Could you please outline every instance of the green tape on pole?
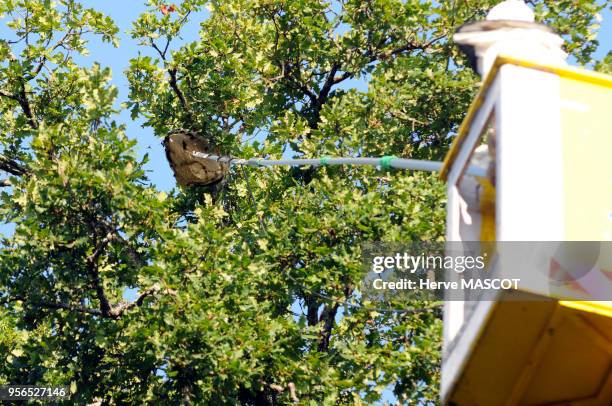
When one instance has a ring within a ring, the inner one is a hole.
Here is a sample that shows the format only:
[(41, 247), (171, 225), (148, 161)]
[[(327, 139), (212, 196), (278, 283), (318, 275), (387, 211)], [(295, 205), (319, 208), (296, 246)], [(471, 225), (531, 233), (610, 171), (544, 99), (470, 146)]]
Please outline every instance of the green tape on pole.
[(320, 159), (320, 164), (324, 166), (328, 165), (329, 163), (329, 159), (331, 158), (327, 157), (323, 157), (321, 158)]
[(392, 156), (384, 156), (380, 158), (380, 162), (379, 164), (382, 169), (390, 169), (391, 167), (391, 162), (398, 157), (390, 155)]

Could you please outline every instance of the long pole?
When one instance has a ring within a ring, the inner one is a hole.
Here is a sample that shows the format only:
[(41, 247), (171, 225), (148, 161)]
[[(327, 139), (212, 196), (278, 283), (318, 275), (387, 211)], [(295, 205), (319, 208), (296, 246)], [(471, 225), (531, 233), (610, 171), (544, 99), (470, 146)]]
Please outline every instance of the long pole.
[[(439, 172), (442, 167), (442, 162), (437, 161), (419, 160), (399, 158), (392, 156), (385, 156), (378, 158), (367, 157), (365, 158), (346, 158), (340, 157), (336, 158), (328, 157), (309, 159), (289, 159), (273, 160), (261, 158), (255, 158), (245, 159), (225, 156), (221, 156), (199, 152), (192, 152), (193, 156), (216, 161), (233, 165), (240, 165), (256, 167), (287, 166), (309, 166), (357, 165), (378, 166), (384, 169), (393, 168), (400, 169), (435, 172)], [(486, 177), (486, 170), (472, 166), (467, 169), (467, 174), (478, 177)]]

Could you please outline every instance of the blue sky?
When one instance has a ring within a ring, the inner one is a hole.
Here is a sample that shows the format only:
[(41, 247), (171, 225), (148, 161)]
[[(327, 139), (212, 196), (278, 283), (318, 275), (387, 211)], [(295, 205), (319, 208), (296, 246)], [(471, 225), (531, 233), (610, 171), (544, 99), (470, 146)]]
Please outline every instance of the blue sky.
[[(98, 60), (103, 66), (111, 67), (113, 75), (113, 83), (118, 89), (119, 93), (117, 105), (127, 100), (129, 91), (128, 82), (123, 72), (128, 68), (130, 59), (140, 54), (155, 57), (159, 56), (149, 47), (139, 46), (136, 40), (131, 38), (127, 31), (131, 29), (131, 25), (146, 8), (144, 0), (85, 0), (81, 2), (100, 11), (112, 18), (120, 29), (120, 48), (115, 48), (110, 44), (95, 40), (91, 42), (89, 47), (90, 53), (86, 58), (80, 58), (83, 64), (88, 65)], [(153, 135), (152, 129), (142, 126), (142, 120), (133, 121), (128, 111), (123, 111), (118, 118), (117, 121), (126, 125), (126, 130), (128, 137), (138, 140), (138, 152), (140, 156), (148, 152), (150, 160), (147, 169), (149, 179), (161, 190), (168, 191), (175, 186), (175, 181), (161, 145), (161, 140)], [(207, 17), (207, 11), (192, 15), (182, 34), (182, 40), (174, 40), (171, 49), (177, 49), (180, 45), (197, 39), (200, 22)]]
[[(128, 83), (123, 73), (129, 65), (129, 60), (140, 53), (146, 55), (156, 56), (148, 48), (138, 46), (135, 40), (131, 39), (126, 32), (131, 28), (131, 24), (145, 8), (145, 2), (136, 0), (85, 0), (84, 3), (97, 9), (112, 17), (120, 29), (120, 46), (117, 50), (110, 45), (95, 41), (90, 44), (90, 55), (83, 60), (83, 64), (90, 64), (98, 60), (102, 65), (111, 67), (113, 74), (113, 81), (119, 91), (119, 102), (126, 101), (128, 93)], [(150, 158), (147, 168), (149, 178), (159, 189), (167, 191), (175, 187), (175, 182), (161, 146), (160, 139), (155, 137), (150, 128), (143, 128), (140, 120), (132, 121), (128, 112), (124, 112), (118, 117), (119, 122), (126, 124), (128, 137), (137, 138), (139, 155), (148, 153)], [(612, 48), (612, 13), (609, 9), (603, 13), (602, 27), (598, 38), (601, 43), (595, 56), (598, 60)], [(203, 12), (193, 17), (183, 33), (183, 43), (197, 39), (199, 27), (199, 22), (206, 18), (207, 13)], [(362, 88), (365, 84), (354, 81), (348, 84)], [(181, 44), (173, 42), (173, 50)]]

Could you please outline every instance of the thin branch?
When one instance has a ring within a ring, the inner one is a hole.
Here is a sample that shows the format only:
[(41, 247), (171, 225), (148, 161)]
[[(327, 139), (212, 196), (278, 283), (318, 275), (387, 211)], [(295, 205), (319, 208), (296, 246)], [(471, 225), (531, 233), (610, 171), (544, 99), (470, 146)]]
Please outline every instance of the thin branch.
[(189, 16), (192, 12), (190, 9), (189, 11), (187, 11), (183, 17), (178, 21), (178, 25), (181, 26), (186, 22)]
[[(368, 64), (382, 59), (386, 59), (393, 56), (406, 52), (418, 50), (425, 50), (438, 41), (447, 36), (444, 34), (439, 36), (432, 39), (424, 44), (419, 44), (412, 42), (409, 43), (397, 48), (381, 52), (376, 53), (372, 51), (367, 52), (365, 56), (369, 56), (367, 55), (370, 54)], [(355, 76), (356, 72), (352, 72), (346, 71), (341, 75), (334, 77), (333, 81), (333, 85), (338, 84), (342, 82), (347, 79), (351, 78)]]
[(190, 114), (190, 108), (188, 103), (184, 95), (178, 86), (177, 75), (177, 68), (172, 68), (167, 70), (170, 76), (170, 86), (176, 95), (182, 107)]
[(25, 33), (25, 40), (26, 46), (29, 46), (30, 44), (29, 39), (30, 31), (28, 27), (29, 21), (29, 15), (30, 17), (29, 9), (26, 9), (26, 14), (24, 19)]
[(354, 73), (352, 72), (344, 72), (343, 74), (338, 76), (334, 77), (333, 84), (338, 84), (347, 79), (354, 76)]
[[(17, 102), (26, 116), (32, 128), (37, 129), (38, 127), (38, 123), (36, 120), (28, 98), (25, 86), (28, 79), (22, 76), (18, 78), (20, 87), (18, 94), (10, 94), (0, 90), (0, 97), (4, 97), (13, 100)], [(16, 60), (15, 56), (9, 51), (9, 60), (14, 61)]]
[(25, 88), (25, 82), (26, 82), (25, 78), (20, 78), (20, 92), (17, 101), (28, 119), (29, 123), (32, 128), (37, 129), (38, 127), (38, 123), (36, 120), (29, 101)]
[(1, 154), (0, 155), (0, 169), (15, 176), (19, 176), (23, 175), (27, 173), (27, 169), (20, 164), (13, 160)]
[[(299, 402), (299, 398), (297, 397), (296, 388), (295, 384), (293, 382), (289, 382), (286, 387), (289, 391), (290, 398), (293, 403), (297, 403)], [(284, 392), (285, 391), (285, 387), (283, 387), (277, 384), (267, 384), (263, 383), (271, 389), (280, 394)]]
[[(75, 35), (75, 33), (72, 29), (67, 31), (65, 35), (52, 46), (48, 51), (49, 54), (56, 50), (57, 48), (61, 47), (65, 48), (64, 43), (70, 36)], [(30, 76), (27, 80), (31, 80), (39, 74), (45, 64), (47, 60), (47, 56), (43, 55), (40, 60), (39, 63)], [(52, 34), (48, 39), (45, 45), (45, 48), (48, 48), (49, 45), (53, 36)], [(80, 35), (79, 36), (83, 34), (83, 29), (81, 28), (80, 32), (76, 35)]]
[(11, 297), (0, 299), (0, 304), (7, 304), (11, 302), (20, 301), (28, 305), (36, 307), (40, 307), (49, 309), (66, 310), (74, 312), (83, 313), (101, 316), (103, 315), (99, 309), (95, 309), (89, 308), (82, 306), (75, 306), (64, 303), (51, 302), (45, 301), (28, 301), (22, 296), (19, 295)]
[(335, 83), (335, 76), (340, 67), (340, 63), (335, 63), (332, 68), (320, 92), (318, 99), (318, 108), (324, 104), (330, 91), (332, 87)]
[(129, 241), (122, 237), (117, 229), (112, 228), (110, 225), (103, 223), (105, 231), (110, 235), (109, 242), (118, 242), (122, 250), (126, 250), (131, 260), (135, 266), (139, 267), (144, 265), (145, 261), (137, 251), (131, 246)]
[[(177, 97), (182, 107), (191, 115), (191, 111), (189, 105), (183, 93), (180, 89), (178, 85), (177, 74), (177, 67), (167, 68), (168, 73), (170, 77), (169, 83), (171, 88)], [(171, 41), (168, 37), (164, 50), (161, 50), (157, 44), (150, 38), (150, 44), (155, 51), (157, 52), (164, 63), (164, 65), (167, 65), (167, 59), (166, 55)], [(188, 14), (184, 17), (185, 19)]]
[(318, 349), (320, 352), (324, 352), (328, 351), (332, 333), (333, 328), (335, 324), (335, 319), (339, 305), (336, 301), (332, 304), (327, 304), (324, 308), (319, 319), (319, 323), (323, 323)]
[[(136, 300), (130, 303), (124, 302), (114, 307), (110, 311), (109, 316), (114, 318), (118, 318), (122, 316), (125, 312), (136, 307), (141, 307), (143, 304), (145, 299), (155, 295), (162, 291), (161, 287), (157, 283), (150, 288), (146, 290), (138, 296)], [(178, 294), (176, 292), (170, 289), (167, 289), (163, 292), (168, 295), (175, 296)]]
[(4, 92), (5, 91), (0, 90), (0, 97), (4, 97), (15, 101), (18, 101), (18, 96)]
[[(154, 50), (156, 50), (160, 56), (162, 60), (162, 61), (166, 62), (166, 59), (165, 50), (163, 51), (159, 48), (155, 42), (150, 37), (150, 44)], [(166, 48), (169, 42), (169, 40), (166, 46)]]
[(169, 47), (171, 40), (169, 36), (167, 37), (166, 38), (166, 44), (164, 48), (163, 52), (164, 58), (166, 54), (169, 48)]
[(112, 234), (108, 233), (106, 237), (98, 244), (93, 253), (86, 259), (88, 271), (91, 276), (94, 287), (96, 291), (96, 295), (100, 303), (100, 310), (104, 316), (109, 316), (111, 309), (110, 303), (106, 295), (102, 281), (100, 277), (98, 263), (99, 258), (110, 241)]
[(288, 385), (289, 391), (292, 402), (297, 403), (299, 402), (299, 398), (297, 397), (297, 393), (295, 384), (293, 382), (289, 382)]
[[(286, 63), (279, 63), (280, 67), (283, 73), (282, 76), (285, 80), (286, 79), (293, 88), (302, 91), (310, 99), (313, 104), (316, 104), (318, 98), (316, 94), (311, 91), (311, 90), (292, 74), (292, 70), (288, 68)], [(298, 70), (300, 69), (298, 65)]]
[[(135, 301), (128, 303), (125, 302), (113, 307), (106, 313), (102, 310), (80, 306), (71, 305), (66, 303), (46, 301), (29, 301), (24, 296), (18, 295), (0, 299), (0, 304), (7, 304), (13, 302), (19, 301), (30, 306), (58, 310), (65, 310), (73, 312), (89, 314), (109, 318), (118, 319), (127, 311), (136, 307), (141, 307), (147, 297), (150, 297), (160, 292), (161, 288), (156, 284), (139, 295)], [(164, 293), (176, 296), (176, 294), (173, 290), (167, 289)]]

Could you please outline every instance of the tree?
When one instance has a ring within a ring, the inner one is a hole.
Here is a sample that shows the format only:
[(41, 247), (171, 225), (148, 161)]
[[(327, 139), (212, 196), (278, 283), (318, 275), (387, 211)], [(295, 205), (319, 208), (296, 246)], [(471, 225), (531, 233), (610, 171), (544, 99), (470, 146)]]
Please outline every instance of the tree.
[[(0, 206), (2, 222), (15, 224), (15, 232), (3, 239), (0, 254), (0, 358), (0, 383), (63, 385), (71, 387), (71, 402), (238, 404), (246, 405), (368, 403), (381, 399), (381, 392), (390, 387), (402, 403), (436, 403), (442, 330), (439, 302), (391, 303), (414, 312), (379, 312), (353, 291), (361, 276), (361, 242), (442, 240), (444, 224), (444, 186), (432, 175), (347, 167), (259, 170), (234, 168), (220, 193), (203, 188), (178, 188), (166, 195), (148, 181), (124, 128), (114, 122), (116, 89), (109, 84), (111, 72), (96, 63), (91, 69), (77, 65), (72, 56), (86, 53), (90, 34), (116, 44), (117, 27), (109, 18), (72, 0), (47, 1), (15, 0), (0, 4), (14, 36), (0, 41), (0, 169), (6, 173)], [(239, 156), (399, 156), (439, 160), (444, 155), (476, 89), (477, 81), (451, 42), (453, 30), (466, 21), (483, 17), (495, 1), (470, 2), (269, 0), (188, 1), (172, 4), (149, 0), (149, 10), (134, 22), (131, 35), (159, 56), (135, 56), (127, 73), (131, 92), (125, 105), (135, 117), (143, 117), (159, 138), (180, 127), (198, 131), (224, 153)], [(593, 24), (600, 7), (593, 1), (532, 1), (540, 18), (561, 31), (569, 41), (568, 52), (586, 64), (597, 44)], [(176, 48), (173, 43), (190, 17), (205, 6), (211, 10), (196, 41)], [(122, 298), (126, 288), (138, 290), (133, 302)], [(354, 80), (368, 83), (367, 92), (354, 89)]]

